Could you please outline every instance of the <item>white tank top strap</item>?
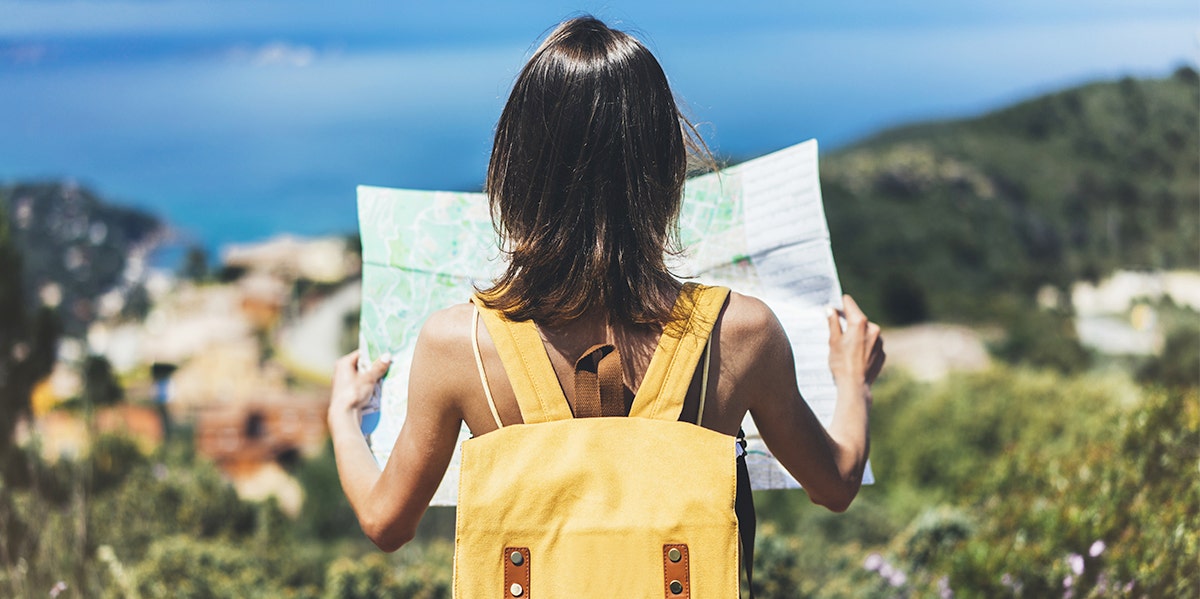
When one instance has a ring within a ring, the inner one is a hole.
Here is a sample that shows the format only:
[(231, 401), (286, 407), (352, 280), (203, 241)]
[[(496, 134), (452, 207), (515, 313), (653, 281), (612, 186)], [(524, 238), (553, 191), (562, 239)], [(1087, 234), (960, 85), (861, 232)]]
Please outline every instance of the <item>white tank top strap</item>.
[(503, 426), (490, 389), (484, 368), (478, 341), (478, 333), (479, 311), (478, 307), (472, 301), (472, 306), (473, 310), (471, 328), (471, 335), (472, 347), (475, 361), (489, 408), (498, 428), (502, 428)]

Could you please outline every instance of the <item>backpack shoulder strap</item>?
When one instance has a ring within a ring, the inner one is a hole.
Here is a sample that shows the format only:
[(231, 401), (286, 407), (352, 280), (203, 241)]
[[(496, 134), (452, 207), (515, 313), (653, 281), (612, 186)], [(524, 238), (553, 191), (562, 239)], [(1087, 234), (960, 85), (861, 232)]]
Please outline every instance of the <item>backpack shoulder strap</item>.
[(476, 295), (473, 300), (497, 350), (518, 402), (523, 421), (528, 424), (572, 418), (572, 414), (535, 324), (531, 321), (509, 321), (501, 312), (486, 307)]
[(629, 416), (677, 421), (682, 410), (686, 395), (716, 320), (724, 305), (730, 289), (723, 287), (711, 287), (685, 282), (673, 307), (671, 320), (665, 324), (658, 344), (634, 400)]

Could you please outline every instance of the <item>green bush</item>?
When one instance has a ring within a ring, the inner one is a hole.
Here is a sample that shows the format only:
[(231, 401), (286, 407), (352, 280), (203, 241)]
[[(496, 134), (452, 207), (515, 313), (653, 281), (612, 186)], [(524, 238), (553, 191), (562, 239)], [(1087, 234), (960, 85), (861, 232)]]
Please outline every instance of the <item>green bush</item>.
[(376, 597), (402, 597), (416, 599), (441, 599), (451, 597), (451, 574), (450, 569), (453, 552), (452, 546), (445, 542), (435, 542), (407, 547), (398, 554), (398, 559), (391, 559), (379, 553), (372, 553), (357, 557), (340, 557), (331, 562), (328, 568), (323, 599), (368, 599)]
[(1175, 328), (1168, 335), (1160, 355), (1153, 358), (1140, 369), (1138, 377), (1144, 384), (1159, 385), (1181, 389), (1200, 386), (1200, 327), (1193, 322), (1190, 326), (1186, 325)]
[(139, 562), (133, 572), (139, 594), (144, 598), (176, 598), (180, 599), (218, 597), (272, 597), (277, 595), (268, 577), (271, 567), (261, 553), (221, 542), (199, 540), (182, 535), (156, 541), (149, 548), (144, 559)]
[[(985, 373), (957, 376), (935, 384), (922, 384), (895, 375), (879, 383), (872, 420), (872, 463), (881, 483), (864, 489), (847, 514), (832, 516), (785, 493), (760, 494), (760, 529), (755, 586), (766, 597), (992, 597), (1001, 596), (1192, 597), (1200, 593), (1200, 536), (1200, 479), (1194, 473), (1200, 458), (1200, 397), (1196, 390), (1139, 389), (1120, 376), (1065, 377), (1054, 372), (1000, 367)], [(839, 526), (825, 526), (822, 520), (846, 517)]]
[(1070, 451), (1047, 451), (1032, 445), (1020, 447), (990, 477), (972, 503), (981, 524), (979, 534), (967, 541), (956, 558), (944, 563), (956, 585), (985, 594), (1010, 592), (1014, 586), (1035, 597), (1056, 594), (1168, 597), (1198, 596), (1200, 584), (1195, 564), (1200, 563), (1200, 541), (1194, 533), (1200, 529), (1200, 482), (1194, 472), (1200, 457), (1200, 409), (1195, 391), (1186, 393), (1152, 392), (1134, 410), (1112, 419), (1105, 435)]
[(1082, 373), (1090, 364), (1091, 358), (1080, 342), (1075, 329), (1075, 322), (1072, 314), (1058, 310), (1045, 310), (1029, 307), (1005, 312), (999, 321), (1005, 332), (1004, 338), (991, 346), (992, 353), (1010, 364), (1053, 369), (1064, 374)]
[(887, 485), (911, 485), (934, 494), (939, 500), (951, 500), (970, 490), (983, 474), (1002, 465), (1004, 457), (1020, 447), (1062, 448), (1079, 446), (1104, 433), (1103, 427), (1129, 393), (1137, 393), (1130, 385), (1103, 378), (1066, 378), (1049, 371), (1036, 371), (998, 367), (984, 373), (954, 376), (935, 386), (925, 385), (898, 377), (891, 377), (878, 387), (872, 421), (873, 432), (872, 463)]
[(355, 515), (341, 488), (331, 442), (328, 442), (321, 454), (299, 464), (293, 473), (304, 489), (304, 502), (298, 519), (295, 525), (299, 533), (305, 536), (324, 541), (352, 538), (359, 539), (364, 538)]

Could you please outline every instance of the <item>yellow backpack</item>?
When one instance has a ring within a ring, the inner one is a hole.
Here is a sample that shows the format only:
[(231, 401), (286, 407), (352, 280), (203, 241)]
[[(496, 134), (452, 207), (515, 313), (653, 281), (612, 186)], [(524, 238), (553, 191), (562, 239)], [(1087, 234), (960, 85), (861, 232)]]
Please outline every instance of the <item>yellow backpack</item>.
[(683, 402), (702, 354), (705, 360), (700, 415), (706, 393), (709, 336), (729, 289), (685, 284), (626, 418), (619, 359), (610, 346), (596, 346), (577, 362), (575, 414), (565, 398), (534, 323), (514, 322), (476, 302), (473, 328), (481, 315), (498, 351), (519, 404), (524, 425), (501, 425), (476, 346), (475, 353), (488, 401), (500, 429), (463, 442), (456, 530), (453, 594), (459, 598), (655, 597), (678, 598), (738, 597), (739, 529), (734, 496), (749, 496), (748, 480), (741, 480), (745, 461), (735, 460), (735, 438), (679, 420)]

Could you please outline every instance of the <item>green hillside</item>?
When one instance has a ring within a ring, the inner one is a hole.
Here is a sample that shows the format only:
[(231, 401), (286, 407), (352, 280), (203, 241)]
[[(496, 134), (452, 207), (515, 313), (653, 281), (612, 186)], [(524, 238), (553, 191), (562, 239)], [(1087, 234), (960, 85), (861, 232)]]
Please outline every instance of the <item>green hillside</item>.
[(845, 289), (886, 323), (901, 324), (928, 319), (971, 321), (991, 320), (1006, 310), (1030, 304), (1039, 287), (1049, 284), (1065, 289), (1076, 280), (1096, 280), (1117, 269), (1200, 268), (1200, 80), (1194, 70), (1184, 66), (1165, 79), (1131, 79), (1091, 84), (1047, 95), (977, 118), (893, 129), (822, 158), (822, 183), (835, 254)]
[(77, 337), (84, 333), (96, 310), (94, 303), (100, 295), (121, 284), (129, 253), (135, 246), (145, 243), (162, 230), (163, 225), (157, 218), (138, 209), (112, 204), (87, 188), (65, 182), (30, 182), (0, 186), (0, 212), (6, 212), (12, 243), (21, 255), (24, 299), (28, 309), (34, 309), (42, 303), (40, 292), (48, 285), (56, 286), (59, 295), (56, 312), (66, 332)]

